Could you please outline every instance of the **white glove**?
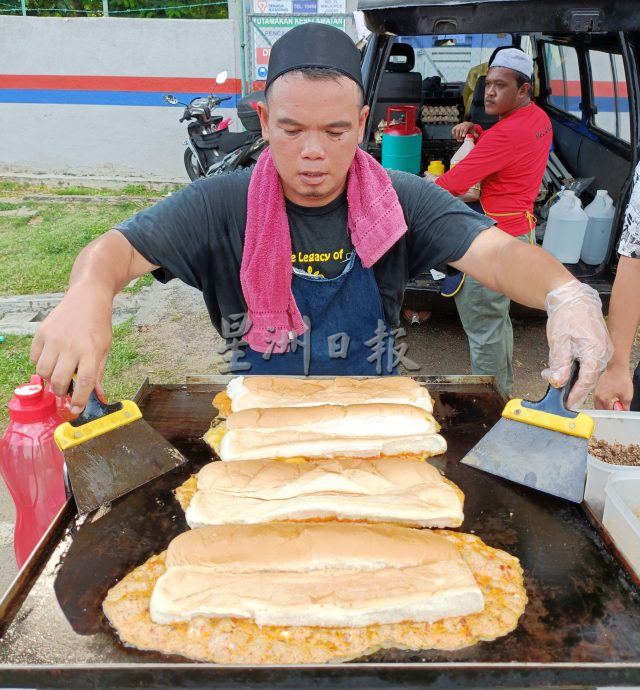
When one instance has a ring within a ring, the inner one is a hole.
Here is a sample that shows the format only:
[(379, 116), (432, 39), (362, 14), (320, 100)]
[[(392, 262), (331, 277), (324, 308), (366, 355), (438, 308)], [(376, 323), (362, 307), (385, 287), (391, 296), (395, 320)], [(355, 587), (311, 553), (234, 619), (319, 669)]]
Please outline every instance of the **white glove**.
[(549, 367), (542, 372), (542, 376), (553, 386), (560, 387), (567, 382), (573, 361), (578, 360), (580, 364), (579, 376), (567, 399), (567, 408), (577, 409), (595, 386), (600, 373), (604, 370), (613, 352), (613, 346), (603, 317), (601, 301), (596, 290), (577, 280), (572, 280), (547, 294), (545, 304), (548, 316), (547, 329), (547, 336), (549, 347)]

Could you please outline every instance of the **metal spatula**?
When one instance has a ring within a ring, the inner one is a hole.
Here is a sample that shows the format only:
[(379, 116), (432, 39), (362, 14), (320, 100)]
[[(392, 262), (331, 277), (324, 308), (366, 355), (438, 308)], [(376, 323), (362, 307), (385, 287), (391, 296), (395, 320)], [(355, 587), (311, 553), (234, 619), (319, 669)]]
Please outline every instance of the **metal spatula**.
[(568, 384), (561, 388), (549, 387), (543, 399), (534, 402), (518, 399), (510, 400), (503, 410), (502, 417), (463, 459), (462, 463), (541, 491), (579, 503), (583, 500), (586, 477), (588, 442), (594, 427), (593, 419), (587, 415), (569, 410), (565, 405), (566, 397), (577, 377), (579, 366), (575, 363)]
[(94, 391), (81, 415), (75, 420), (61, 424), (55, 431), (54, 436), (57, 444), (64, 454), (67, 472), (73, 494), (80, 514), (91, 512), (186, 462), (186, 458), (159, 433), (144, 420), (138, 407), (133, 401), (125, 400), (111, 404), (105, 404), (98, 399)]

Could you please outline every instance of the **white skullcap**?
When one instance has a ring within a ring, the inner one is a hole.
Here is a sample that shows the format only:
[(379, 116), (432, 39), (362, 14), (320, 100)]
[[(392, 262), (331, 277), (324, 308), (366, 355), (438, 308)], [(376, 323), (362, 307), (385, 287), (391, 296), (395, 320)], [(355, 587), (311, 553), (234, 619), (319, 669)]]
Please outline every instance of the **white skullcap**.
[(533, 61), (531, 57), (519, 49), (513, 48), (509, 48), (498, 51), (488, 68), (499, 67), (504, 67), (518, 72), (531, 79), (533, 72)]

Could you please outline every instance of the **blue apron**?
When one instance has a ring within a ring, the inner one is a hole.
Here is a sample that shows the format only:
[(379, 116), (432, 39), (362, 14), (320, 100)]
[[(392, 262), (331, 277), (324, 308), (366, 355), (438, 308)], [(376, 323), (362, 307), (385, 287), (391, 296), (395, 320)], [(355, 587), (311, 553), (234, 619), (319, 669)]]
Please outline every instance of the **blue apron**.
[[(351, 251), (351, 256), (343, 272), (334, 278), (325, 278), (294, 270), (292, 281), (292, 291), (300, 313), (310, 319), (310, 331), (299, 337), (301, 343), (295, 351), (271, 354), (268, 360), (263, 359), (263, 354), (246, 347), (239, 363), (250, 363), (252, 368), (238, 373), (253, 375), (305, 375), (305, 358), (309, 375), (381, 375), (397, 374), (397, 364), (392, 368), (393, 341), (384, 311), (373, 269), (365, 269), (355, 251)], [(384, 330), (383, 344), (378, 345), (378, 357), (372, 343), (365, 346), (365, 342), (376, 338), (376, 328), (380, 336)], [(346, 358), (334, 355), (345, 353), (341, 348), (347, 339), (338, 336), (345, 333), (349, 336)], [(333, 346), (333, 358), (330, 353), (330, 341)]]

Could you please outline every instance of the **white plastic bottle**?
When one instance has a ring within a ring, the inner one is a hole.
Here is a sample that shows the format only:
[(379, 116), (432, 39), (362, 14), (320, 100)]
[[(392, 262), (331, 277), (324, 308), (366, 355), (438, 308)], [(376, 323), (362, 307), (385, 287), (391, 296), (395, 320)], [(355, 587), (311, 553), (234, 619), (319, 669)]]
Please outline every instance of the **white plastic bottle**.
[(566, 264), (576, 264), (580, 259), (580, 255), (587, 225), (588, 217), (583, 209), (580, 201), (573, 191), (565, 190), (558, 201), (552, 206), (549, 213), (542, 247), (562, 262)]
[[(465, 158), (475, 147), (475, 139), (473, 134), (469, 133), (465, 137), (462, 144), (452, 156), (450, 162), (450, 169), (454, 169), (455, 165)], [(464, 194), (460, 198), (465, 202), (477, 202), (480, 198), (481, 191), (480, 182), (472, 187)]]
[(464, 139), (462, 144), (456, 151), (453, 155), (450, 161), (450, 168), (452, 168), (465, 157), (474, 149), (475, 145), (475, 140), (473, 134), (467, 134)]
[(608, 250), (615, 211), (613, 201), (606, 190), (599, 189), (593, 201), (584, 209), (589, 218), (581, 253), (581, 260), (590, 265), (598, 265), (604, 261)]

